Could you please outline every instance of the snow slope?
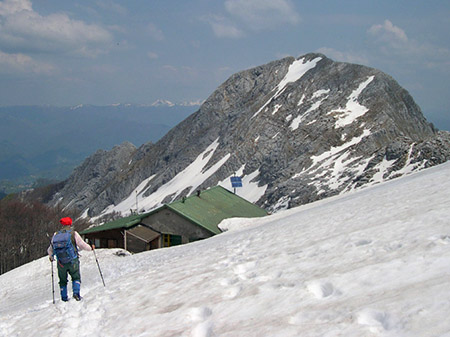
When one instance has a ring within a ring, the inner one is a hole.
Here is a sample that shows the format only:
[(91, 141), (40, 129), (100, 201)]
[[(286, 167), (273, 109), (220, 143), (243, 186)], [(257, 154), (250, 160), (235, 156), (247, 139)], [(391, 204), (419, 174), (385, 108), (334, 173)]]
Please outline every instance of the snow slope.
[(45, 257), (0, 276), (0, 336), (203, 336), (284, 336), (358, 336), (450, 336), (450, 221), (448, 216), (450, 208), (450, 162), (408, 176), (283, 212), (261, 219), (236, 219), (222, 223), (227, 232), (200, 242), (133, 255), (117, 256), (117, 250), (100, 250), (96, 252), (107, 284), (103, 287), (92, 252), (82, 255), (83, 301), (52, 304), (50, 263)]

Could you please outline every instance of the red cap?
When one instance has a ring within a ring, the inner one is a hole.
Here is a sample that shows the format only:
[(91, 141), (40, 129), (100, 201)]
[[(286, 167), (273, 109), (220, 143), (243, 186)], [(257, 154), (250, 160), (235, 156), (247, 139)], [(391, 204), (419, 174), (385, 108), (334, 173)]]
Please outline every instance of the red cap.
[(71, 226), (72, 224), (72, 219), (69, 217), (65, 217), (61, 219), (60, 218), (60, 223), (64, 226)]

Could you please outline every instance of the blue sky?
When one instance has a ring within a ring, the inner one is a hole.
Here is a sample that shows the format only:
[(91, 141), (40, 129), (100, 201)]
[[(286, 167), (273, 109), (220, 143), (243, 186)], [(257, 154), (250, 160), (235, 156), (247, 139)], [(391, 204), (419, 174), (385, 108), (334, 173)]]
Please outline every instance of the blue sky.
[(297, 57), (310, 52), (321, 52), (335, 60), (362, 64), (380, 69), (393, 77), (410, 92), (428, 119), (440, 128), (450, 130), (450, 2), (446, 0), (425, 1), (411, 0), (308, 1), (280, 0), (172, 0), (84, 0), (72, 1), (50, 0), (1, 0), (0, 5), (0, 105), (15, 105), (44, 104), (64, 106), (82, 104), (106, 105), (119, 102), (126, 103), (149, 104), (158, 99), (166, 99), (176, 103), (206, 99), (215, 89), (233, 73), (272, 61), (289, 55)]

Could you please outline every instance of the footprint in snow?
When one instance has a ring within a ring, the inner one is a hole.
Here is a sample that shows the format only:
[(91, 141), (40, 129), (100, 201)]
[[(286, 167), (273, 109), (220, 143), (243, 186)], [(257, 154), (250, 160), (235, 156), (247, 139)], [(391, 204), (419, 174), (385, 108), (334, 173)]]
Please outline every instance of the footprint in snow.
[(193, 337), (211, 337), (215, 336), (213, 330), (213, 325), (211, 320), (212, 310), (208, 307), (197, 307), (195, 308), (191, 308), (188, 315), (190, 321), (195, 325), (192, 330), (191, 335)]
[(357, 247), (368, 245), (369, 245), (373, 242), (370, 240), (362, 239), (358, 241), (353, 244)]
[(450, 244), (450, 235), (441, 235), (439, 238), (438, 242), (441, 244)]
[(327, 298), (334, 295), (338, 295), (337, 296), (342, 294), (339, 290), (334, 287), (332, 283), (328, 282), (320, 281), (315, 281), (310, 283), (307, 287), (308, 291), (312, 293), (317, 299), (322, 299)]
[(387, 252), (393, 252), (402, 248), (403, 246), (404, 245), (398, 242), (392, 242), (394, 243), (390, 243), (384, 246), (383, 249)]
[(250, 261), (252, 262), (248, 262), (237, 265), (233, 270), (234, 272), (240, 279), (245, 280), (253, 278), (257, 275), (254, 271), (255, 267), (256, 269), (257, 263), (254, 261)]
[(200, 322), (205, 320), (209, 318), (212, 314), (212, 310), (208, 307), (194, 307), (196, 308), (191, 308), (189, 311), (189, 319), (193, 322)]
[(230, 300), (236, 298), (241, 292), (242, 288), (239, 286), (234, 286), (225, 290), (224, 294), (223, 295), (223, 299), (228, 300)]
[(400, 326), (393, 318), (389, 313), (382, 311), (367, 308), (357, 313), (357, 322), (361, 325), (367, 326), (369, 330), (373, 333), (381, 333), (385, 331), (393, 330), (400, 327)]

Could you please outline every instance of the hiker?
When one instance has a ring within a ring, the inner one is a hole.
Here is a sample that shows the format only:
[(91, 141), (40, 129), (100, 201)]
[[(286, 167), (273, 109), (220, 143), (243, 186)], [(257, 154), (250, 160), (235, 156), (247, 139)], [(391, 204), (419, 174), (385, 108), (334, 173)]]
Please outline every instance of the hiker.
[(59, 220), (63, 227), (60, 231), (54, 233), (49, 247), (47, 251), (51, 262), (53, 262), (55, 254), (57, 259), (57, 267), (62, 301), (68, 301), (67, 282), (68, 284), (68, 274), (71, 274), (72, 284), (73, 296), (77, 301), (81, 300), (80, 292), (81, 282), (78, 249), (89, 251), (93, 249), (86, 242), (85, 243), (77, 231), (72, 230), (72, 219), (69, 217), (65, 217)]

